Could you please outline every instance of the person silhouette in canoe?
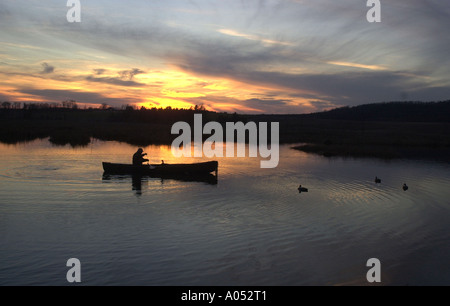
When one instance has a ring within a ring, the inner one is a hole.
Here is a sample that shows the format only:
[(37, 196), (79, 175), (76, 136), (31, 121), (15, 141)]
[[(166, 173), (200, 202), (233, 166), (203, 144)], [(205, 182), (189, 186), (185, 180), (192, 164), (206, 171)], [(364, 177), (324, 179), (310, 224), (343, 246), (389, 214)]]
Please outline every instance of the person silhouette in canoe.
[(141, 148), (140, 148), (134, 153), (133, 158), (133, 165), (138, 166), (142, 166), (142, 163), (146, 162), (150, 161), (149, 160), (143, 157), (147, 155), (147, 153), (143, 153), (143, 149)]

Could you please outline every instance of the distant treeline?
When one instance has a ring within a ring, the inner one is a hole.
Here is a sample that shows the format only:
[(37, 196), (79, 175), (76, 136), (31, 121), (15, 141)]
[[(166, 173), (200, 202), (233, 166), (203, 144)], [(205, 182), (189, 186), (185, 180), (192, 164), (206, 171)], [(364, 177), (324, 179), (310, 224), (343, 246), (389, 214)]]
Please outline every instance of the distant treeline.
[(223, 113), (208, 111), (202, 106), (198, 106), (188, 109), (180, 109), (168, 107), (164, 108), (153, 108), (149, 109), (143, 108), (137, 109), (130, 106), (122, 110), (110, 108), (106, 109), (90, 108), (86, 109), (58, 107), (53, 107), (47, 108), (39, 105), (39, 107), (11, 108), (6, 108), (0, 109), (0, 119), (19, 122), (20, 120), (37, 121), (56, 121), (60, 120), (68, 122), (77, 122), (79, 123), (92, 121), (101, 122), (143, 123), (153, 124), (156, 123), (172, 124), (178, 121), (193, 122), (194, 114), (202, 114), (204, 122), (211, 121), (216, 121), (220, 123), (242, 121), (246, 121), (247, 116), (234, 113)]
[(236, 114), (220, 113), (208, 111), (202, 106), (197, 106), (190, 109), (155, 108), (149, 109), (142, 108), (138, 110), (132, 107), (127, 107), (121, 110), (111, 108), (95, 109), (82, 109), (74, 107), (41, 107), (9, 108), (0, 109), (0, 142), (9, 143), (14, 143), (49, 137), (51, 142), (55, 144), (78, 146), (86, 145), (90, 143), (91, 138), (120, 141), (142, 146), (153, 144), (170, 144), (177, 135), (171, 135), (171, 127), (175, 122), (182, 121), (193, 124), (194, 114), (198, 113), (202, 114), (203, 122), (214, 121), (222, 123), (229, 122), (245, 121), (244, 116)]
[(139, 146), (145, 146), (151, 144), (170, 144), (177, 135), (171, 135), (171, 127), (177, 120), (193, 124), (194, 114), (199, 113), (203, 114), (203, 124), (209, 121), (215, 121), (224, 124), (228, 122), (280, 122), (280, 143), (306, 143), (298, 149), (325, 155), (402, 157), (408, 152), (422, 152), (427, 149), (446, 153), (450, 147), (450, 100), (441, 102), (398, 102), (371, 104), (352, 107), (345, 107), (319, 113), (291, 115), (252, 115), (223, 113), (207, 111), (203, 106), (197, 106), (190, 109), (155, 108), (151, 109), (128, 107), (119, 110), (108, 107), (82, 109), (69, 103), (56, 107), (33, 106), (21, 107), (11, 105), (0, 109), (0, 141), (6, 143), (14, 143), (49, 137), (52, 143), (61, 145), (68, 144), (73, 146), (90, 144), (91, 138), (124, 142)]
[[(258, 115), (232, 114), (207, 111), (203, 105), (195, 105), (188, 109), (167, 107), (159, 108), (154, 107), (149, 109), (132, 105), (123, 105), (117, 109), (103, 103), (99, 108), (81, 107), (72, 99), (58, 103), (26, 103), (5, 101), (0, 103), (0, 116), (7, 116), (20, 117), (28, 119), (54, 119), (66, 118), (68, 114), (75, 113), (66, 111), (83, 111), (100, 114), (96, 111), (108, 111), (108, 115), (101, 118), (107, 117), (113, 121), (133, 121), (137, 120), (141, 122), (173, 120), (189, 120), (193, 113), (200, 112), (207, 115), (209, 119), (218, 121), (229, 120), (231, 115), (234, 120), (276, 121), (285, 120), (318, 119), (364, 121), (423, 122), (450, 122), (450, 100), (437, 102), (422, 102), (418, 101), (404, 102), (388, 102), (360, 105), (351, 107), (347, 106), (326, 111), (307, 114), (283, 115)], [(16, 112), (22, 109), (26, 112)], [(14, 112), (7, 112), (7, 110), (14, 110)]]
[(52, 109), (56, 108), (73, 109), (78, 109), (79, 107), (76, 101), (74, 100), (67, 100), (59, 103), (53, 102), (43, 102), (37, 103), (29, 102), (31, 103), (23, 102), (10, 102), (8, 101), (0, 102), (0, 108), (7, 109)]
[(319, 119), (350, 120), (363, 121), (385, 121), (408, 122), (450, 122), (450, 100), (446, 101), (436, 102), (391, 102), (371, 104), (362, 105), (351, 107), (343, 107), (324, 112), (317, 113), (306, 115), (309, 117)]
[[(119, 107), (113, 107), (105, 103), (104, 103), (97, 107), (88, 106), (85, 104), (82, 106), (78, 104), (75, 100), (66, 100), (61, 102), (10, 102), (8, 101), (0, 102), (0, 109), (22, 109), (26, 110), (47, 109), (67, 109), (78, 110), (76, 109), (91, 110), (97, 109), (104, 110), (148, 110), (145, 106), (138, 107), (137, 105), (124, 104)], [(187, 110), (204, 111), (207, 109), (202, 105), (196, 105), (191, 107)], [(167, 106), (164, 110), (186, 110), (183, 108), (172, 108), (171, 106)], [(152, 107), (151, 110), (163, 110), (162, 106), (161, 108)]]

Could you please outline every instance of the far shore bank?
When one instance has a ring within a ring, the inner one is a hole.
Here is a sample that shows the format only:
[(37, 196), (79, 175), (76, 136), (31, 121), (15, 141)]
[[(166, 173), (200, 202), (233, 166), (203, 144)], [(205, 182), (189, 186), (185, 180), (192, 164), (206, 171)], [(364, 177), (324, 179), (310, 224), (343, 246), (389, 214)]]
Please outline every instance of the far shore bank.
[(403, 146), (381, 145), (370, 146), (350, 145), (334, 145), (312, 144), (301, 144), (303, 145), (293, 146), (292, 149), (297, 150), (330, 158), (340, 157), (347, 158), (375, 158), (387, 160), (410, 159), (419, 159), (441, 161), (450, 162), (450, 147), (417, 147)]
[[(442, 158), (450, 155), (450, 122), (425, 122), (325, 119), (307, 115), (246, 115), (219, 113), (203, 111), (203, 124), (209, 121), (216, 121), (224, 125), (228, 122), (279, 122), (280, 126), (279, 140), (280, 144), (305, 144), (293, 148), (306, 152), (325, 156), (397, 158), (413, 157), (434, 158)], [(49, 138), (50, 142), (57, 145), (86, 146), (92, 139), (117, 141), (139, 146), (145, 146), (153, 144), (170, 145), (178, 135), (171, 134), (171, 126), (179, 120), (192, 124), (193, 115), (198, 112), (191, 110), (166, 110), (122, 111), (54, 109), (50, 110), (0, 110), (0, 142), (11, 144), (45, 138)], [(204, 135), (205, 140), (210, 135)]]

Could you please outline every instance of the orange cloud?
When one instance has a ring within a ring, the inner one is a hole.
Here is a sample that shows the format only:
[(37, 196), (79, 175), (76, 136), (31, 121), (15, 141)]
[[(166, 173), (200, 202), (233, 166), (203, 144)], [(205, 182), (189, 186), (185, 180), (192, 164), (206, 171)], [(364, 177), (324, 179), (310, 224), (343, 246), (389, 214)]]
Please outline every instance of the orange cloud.
[(261, 37), (261, 36), (247, 34), (238, 32), (234, 30), (230, 29), (219, 29), (218, 32), (227, 35), (231, 36), (240, 37), (249, 40), (258, 41), (265, 44), (271, 45), (275, 44), (280, 45), (284, 45), (288, 46), (293, 45), (292, 43), (274, 40), (269, 39)]
[(366, 69), (370, 70), (374, 70), (378, 71), (387, 70), (385, 67), (377, 65), (369, 65), (354, 63), (348, 62), (332, 61), (328, 61), (330, 62), (326, 62), (329, 64), (341, 66)]

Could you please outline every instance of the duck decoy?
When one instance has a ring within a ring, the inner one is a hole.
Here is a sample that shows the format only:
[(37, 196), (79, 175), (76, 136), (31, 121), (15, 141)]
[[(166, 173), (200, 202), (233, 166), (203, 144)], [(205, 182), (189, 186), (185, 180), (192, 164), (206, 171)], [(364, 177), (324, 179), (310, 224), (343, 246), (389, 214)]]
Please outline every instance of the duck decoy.
[(299, 191), (299, 193), (304, 192), (308, 192), (308, 189), (303, 187), (301, 186), (303, 185), (299, 185), (298, 189)]
[(381, 183), (381, 179), (377, 177), (375, 177), (375, 183)]
[(404, 183), (402, 188), (404, 191), (408, 190), (408, 185), (407, 187), (406, 183)]

